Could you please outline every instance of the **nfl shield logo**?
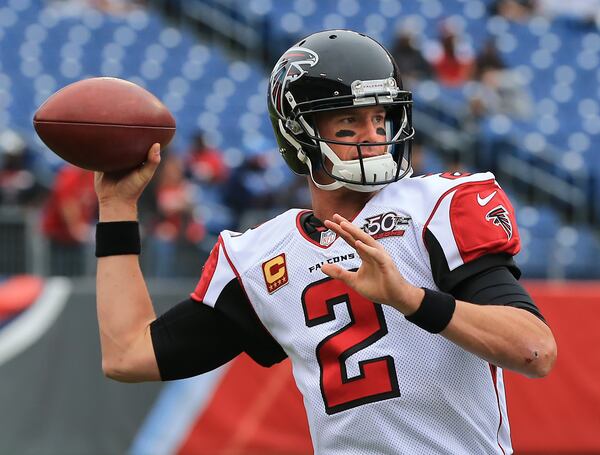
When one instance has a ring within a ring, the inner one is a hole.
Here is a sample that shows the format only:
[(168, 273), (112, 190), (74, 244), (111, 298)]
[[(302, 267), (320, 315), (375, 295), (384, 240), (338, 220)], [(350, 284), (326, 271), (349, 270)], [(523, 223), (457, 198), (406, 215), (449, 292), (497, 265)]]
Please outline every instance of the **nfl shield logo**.
[(320, 245), (326, 247), (332, 244), (335, 240), (337, 236), (336, 233), (331, 230), (328, 230), (321, 233), (320, 241)]

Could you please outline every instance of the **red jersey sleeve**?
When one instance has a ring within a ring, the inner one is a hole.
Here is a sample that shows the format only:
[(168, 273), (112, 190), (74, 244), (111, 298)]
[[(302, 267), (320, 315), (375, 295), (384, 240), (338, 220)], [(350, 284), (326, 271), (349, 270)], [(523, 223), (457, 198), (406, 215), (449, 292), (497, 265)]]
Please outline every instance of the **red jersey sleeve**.
[(513, 256), (520, 251), (520, 240), (513, 208), (507, 196), (494, 179), (460, 184), (446, 192), (439, 198), (425, 226), (438, 242), (447, 261), (449, 272), (486, 255), (503, 254)]

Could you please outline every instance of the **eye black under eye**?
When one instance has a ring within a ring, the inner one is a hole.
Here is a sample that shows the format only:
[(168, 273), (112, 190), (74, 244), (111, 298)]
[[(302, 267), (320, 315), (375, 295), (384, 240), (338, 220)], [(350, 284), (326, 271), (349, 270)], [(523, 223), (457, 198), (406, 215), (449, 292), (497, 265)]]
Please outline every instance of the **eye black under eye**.
[(348, 130), (340, 130), (335, 133), (335, 136), (339, 138), (344, 137), (351, 137), (355, 136), (356, 133), (354, 131)]

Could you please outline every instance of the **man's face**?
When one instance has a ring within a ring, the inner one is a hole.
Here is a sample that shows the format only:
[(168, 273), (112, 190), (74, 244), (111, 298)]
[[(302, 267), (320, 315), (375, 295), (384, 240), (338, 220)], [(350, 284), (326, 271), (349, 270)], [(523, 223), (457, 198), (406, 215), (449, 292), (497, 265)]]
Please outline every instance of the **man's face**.
[[(386, 142), (385, 124), (386, 112), (382, 106), (369, 106), (365, 107), (344, 109), (336, 112), (323, 112), (316, 115), (316, 126), (322, 139), (353, 143), (369, 143)], [(328, 144), (340, 159), (345, 161), (359, 158), (357, 146), (353, 145), (346, 146), (339, 144)], [(361, 146), (362, 159), (383, 154), (386, 152), (387, 145), (379, 145), (377, 146)]]

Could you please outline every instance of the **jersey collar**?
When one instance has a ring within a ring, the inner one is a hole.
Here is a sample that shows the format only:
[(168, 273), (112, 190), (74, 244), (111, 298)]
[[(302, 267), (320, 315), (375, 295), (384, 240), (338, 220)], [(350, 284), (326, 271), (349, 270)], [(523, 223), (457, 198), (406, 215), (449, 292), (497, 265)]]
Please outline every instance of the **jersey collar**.
[(332, 231), (324, 226), (323, 222), (315, 216), (313, 212), (309, 210), (305, 210), (298, 214), (296, 220), (296, 224), (299, 231), (304, 238), (313, 244), (322, 248), (327, 248), (333, 244), (337, 238), (337, 235)]

